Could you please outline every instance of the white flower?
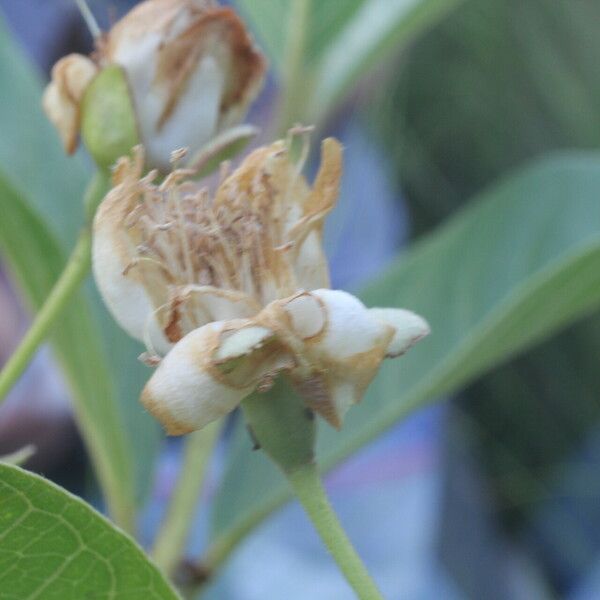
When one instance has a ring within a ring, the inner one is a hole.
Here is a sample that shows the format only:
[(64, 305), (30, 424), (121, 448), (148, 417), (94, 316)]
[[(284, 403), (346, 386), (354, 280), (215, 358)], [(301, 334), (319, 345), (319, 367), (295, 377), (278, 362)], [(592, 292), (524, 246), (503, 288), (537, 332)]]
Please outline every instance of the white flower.
[(116, 319), (127, 332), (163, 354), (186, 333), (208, 322), (235, 317), (252, 317), (271, 301), (288, 296), (300, 289), (312, 289), (329, 286), (328, 270), (321, 244), (322, 221), (336, 201), (341, 165), (341, 148), (333, 139), (323, 143), (323, 163), (312, 190), (300, 174), (299, 166), (290, 162), (285, 142), (278, 142), (253, 152), (234, 173), (223, 181), (214, 195), (187, 180), (188, 171), (175, 171), (160, 184), (154, 183), (155, 172), (143, 177), (143, 151), (138, 147), (134, 159), (123, 158), (118, 164), (114, 174), (115, 186), (99, 207), (94, 226), (94, 268), (97, 282), (106, 302)]
[(330, 290), (328, 269), (322, 248), (322, 222), (337, 200), (342, 163), (341, 146), (331, 138), (322, 143), (322, 164), (311, 188), (300, 173), (303, 160), (292, 162), (287, 144), (280, 141), (251, 153), (235, 171), (221, 182), (214, 195), (189, 180), (187, 171), (175, 170), (161, 185), (154, 183), (154, 174), (142, 178), (143, 155), (139, 148), (133, 160), (122, 158), (115, 173), (116, 185), (99, 208), (94, 225), (94, 273), (101, 292), (115, 319), (133, 336), (145, 342), (150, 351), (150, 361), (159, 365), (143, 391), (142, 402), (173, 435), (198, 429), (235, 408), (250, 392), (268, 390), (277, 374), (284, 371), (307, 404), (338, 428), (348, 407), (360, 400), (383, 359), (401, 354), (430, 331), (425, 320), (411, 312), (399, 309), (369, 309), (347, 292)]
[[(135, 7), (108, 32), (100, 42), (92, 60), (73, 54), (66, 58), (69, 65), (86, 66), (85, 77), (81, 77), (81, 69), (55, 69), (43, 101), (46, 112), (58, 129), (69, 153), (76, 149), (80, 118), (79, 111), (83, 96), (94, 74), (111, 65), (119, 65), (125, 73), (133, 104), (140, 141), (145, 145), (149, 165), (168, 171), (170, 153), (174, 148), (187, 147), (194, 154), (203, 148), (216, 136), (234, 126), (244, 117), (250, 103), (256, 97), (264, 78), (265, 62), (241, 21), (232, 9), (220, 6), (209, 0), (146, 0)], [(78, 94), (70, 93), (75, 86)]]

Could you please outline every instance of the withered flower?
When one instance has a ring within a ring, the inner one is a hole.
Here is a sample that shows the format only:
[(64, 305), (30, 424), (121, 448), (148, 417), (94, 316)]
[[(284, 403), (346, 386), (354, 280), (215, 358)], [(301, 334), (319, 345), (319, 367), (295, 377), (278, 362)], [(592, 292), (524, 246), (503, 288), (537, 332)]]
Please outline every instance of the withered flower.
[(46, 112), (59, 131), (67, 152), (73, 153), (77, 146), (84, 96), (93, 78), (107, 67), (118, 66), (123, 69), (131, 96), (140, 142), (146, 147), (148, 164), (168, 171), (170, 153), (173, 148), (187, 147), (192, 154), (201, 149), (216, 136), (239, 123), (263, 84), (265, 62), (242, 22), (231, 8), (222, 7), (212, 0), (146, 0), (135, 7), (98, 41), (97, 50), (91, 58), (73, 54), (61, 59), (53, 69), (51, 81), (44, 95), (43, 104)]
[(117, 321), (133, 336), (147, 343), (148, 361), (159, 365), (143, 391), (142, 402), (163, 424), (171, 435), (198, 429), (235, 408), (252, 390), (266, 391), (280, 372), (285, 372), (307, 404), (338, 428), (349, 405), (358, 402), (385, 357), (398, 356), (429, 332), (426, 321), (413, 313), (398, 309), (367, 309), (357, 298), (345, 292), (330, 290), (328, 268), (322, 248), (322, 222), (337, 200), (342, 166), (342, 149), (337, 141), (329, 138), (322, 143), (321, 167), (311, 188), (301, 174), (305, 153), (296, 162), (291, 159), (288, 143), (281, 141), (252, 152), (232, 174), (224, 178), (213, 195), (188, 179), (189, 171), (175, 169), (161, 184), (155, 183), (155, 173), (142, 178), (143, 152), (138, 149), (133, 160), (122, 158), (115, 172), (115, 187), (101, 205), (94, 223), (94, 273), (102, 295)]

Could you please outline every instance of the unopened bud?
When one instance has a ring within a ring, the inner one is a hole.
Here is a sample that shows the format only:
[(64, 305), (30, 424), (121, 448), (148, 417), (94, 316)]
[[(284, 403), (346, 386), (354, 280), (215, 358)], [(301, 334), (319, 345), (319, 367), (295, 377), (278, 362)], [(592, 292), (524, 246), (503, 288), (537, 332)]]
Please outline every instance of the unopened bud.
[(242, 22), (232, 9), (221, 7), (209, 0), (146, 0), (135, 7), (102, 38), (92, 60), (78, 55), (71, 55), (57, 64), (45, 95), (44, 108), (59, 131), (67, 152), (72, 153), (76, 149), (80, 123), (85, 144), (101, 166), (111, 165), (140, 141), (145, 146), (148, 165), (168, 172), (171, 152), (176, 148), (187, 147), (191, 159), (215, 138), (238, 125), (261, 87), (265, 70), (265, 62)]

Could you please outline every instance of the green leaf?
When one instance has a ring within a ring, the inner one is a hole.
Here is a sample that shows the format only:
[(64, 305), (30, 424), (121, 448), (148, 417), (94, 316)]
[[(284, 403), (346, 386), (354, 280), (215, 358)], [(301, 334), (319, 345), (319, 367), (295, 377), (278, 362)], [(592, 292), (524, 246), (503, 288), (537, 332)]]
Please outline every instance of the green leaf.
[(48, 481), (14, 466), (0, 464), (0, 596), (8, 600), (48, 599), (79, 600), (86, 598), (100, 598), (108, 600), (175, 600), (179, 597), (135, 542), (81, 500)]
[[(312, 123), (321, 121), (372, 66), (397, 52), (419, 34), (435, 23), (463, 0), (345, 0), (341, 2), (321, 2), (304, 0), (310, 2), (310, 15), (305, 42), (304, 67), (306, 82), (305, 114), (295, 115), (297, 119)], [(293, 2), (298, 0), (273, 0), (269, 3), (252, 0), (241, 0), (239, 7), (252, 24), (279, 74), (283, 70)]]
[[(352, 409), (340, 433), (322, 425), (319, 432), (318, 457), (322, 469), (330, 469), (408, 414), (434, 400), (461, 388), (491, 368), (600, 306), (600, 155), (572, 154), (547, 160), (518, 173), (474, 200), (471, 206), (398, 259), (395, 265), (368, 288), (362, 296), (367, 306), (393, 306), (410, 308), (427, 317), (432, 327), (432, 335), (401, 359), (386, 361), (361, 405)], [(215, 542), (210, 559), (218, 563), (251, 528), (289, 497), (282, 479), (261, 453), (250, 451), (250, 443), (241, 423), (236, 433), (227, 473), (215, 503), (214, 526)]]
[[(252, 24), (259, 37), (259, 42), (278, 71), (282, 70), (287, 40), (287, 27), (294, 0), (272, 0), (268, 3), (249, 0), (242, 0), (238, 3), (242, 13)], [(320, 57), (324, 50), (328, 46), (336, 32), (340, 31), (366, 0), (345, 0), (341, 2), (317, 2), (313, 0), (310, 8), (311, 16), (307, 34), (306, 53), (305, 59), (307, 64), (313, 63)]]
[[(0, 248), (33, 307), (39, 307), (48, 294), (62, 267), (84, 220), (83, 195), (91, 170), (81, 154), (69, 157), (64, 154), (58, 135), (41, 110), (42, 85), (40, 79), (12, 40), (0, 16), (0, 127), (0, 207)], [(113, 415), (92, 424), (97, 431), (90, 439), (91, 429), (84, 425), (83, 430), (88, 446), (99, 454), (96, 460), (106, 464), (101, 478), (124, 482), (116, 492), (122, 499), (121, 503), (133, 504), (133, 493), (140, 499), (149, 491), (154, 459), (162, 436), (159, 428), (138, 402), (139, 394), (149, 370), (135, 360), (141, 347), (125, 335), (108, 315), (93, 286), (89, 284), (86, 295), (78, 298), (66, 318), (65, 332), (54, 338), (54, 344), (71, 384), (78, 416), (89, 414), (90, 422), (103, 413)], [(105, 425), (114, 431), (101, 432)]]
[(372, 68), (403, 48), (425, 30), (437, 22), (463, 0), (365, 0), (353, 17), (337, 35), (333, 36), (329, 44), (320, 55), (315, 70), (315, 87), (308, 113), (309, 122), (317, 121), (334, 108), (347, 92)]
[[(483, 0), (468, 3), (412, 47), (404, 69), (369, 110), (397, 177), (410, 201), (413, 231), (423, 232), (465, 202), (469, 196), (508, 169), (558, 148), (600, 148), (600, 124), (596, 116), (600, 100), (600, 72), (597, 67), (600, 38), (592, 33), (600, 19), (600, 3), (567, 3), (544, 0), (534, 2)], [(565, 460), (572, 466), (574, 454), (599, 420), (597, 358), (600, 354), (600, 314), (595, 315), (490, 374), (460, 395), (461, 421), (472, 420), (462, 432), (477, 453), (499, 519), (517, 535), (553, 503), (547, 492), (564, 476)], [(588, 532), (562, 522), (557, 514), (552, 520), (561, 536), (568, 531), (569, 540), (559, 539), (563, 549), (576, 540), (584, 549)], [(578, 499), (581, 489), (569, 482), (568, 496)], [(571, 502), (564, 502), (564, 516), (569, 521)], [(589, 478), (570, 477), (585, 486)], [(448, 152), (448, 139), (459, 152)], [(565, 549), (562, 556), (574, 556)]]
[(54, 233), (71, 248), (83, 219), (83, 207), (81, 201), (91, 171), (86, 165), (81, 155), (70, 157), (66, 156), (60, 144), (58, 135), (41, 110), (42, 87), (40, 78), (12, 40), (0, 14), (0, 113), (0, 165), (5, 174), (10, 174), (11, 185), (28, 198), (50, 226)]

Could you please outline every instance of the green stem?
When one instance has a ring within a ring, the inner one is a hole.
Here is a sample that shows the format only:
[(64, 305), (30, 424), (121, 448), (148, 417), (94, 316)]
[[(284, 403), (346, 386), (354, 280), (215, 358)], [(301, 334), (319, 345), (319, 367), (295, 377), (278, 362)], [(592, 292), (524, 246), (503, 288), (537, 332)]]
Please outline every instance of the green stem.
[[(47, 337), (52, 327), (68, 304), (70, 300), (90, 271), (91, 263), (91, 228), (88, 223), (83, 229), (62, 273), (39, 311), (36, 315), (31, 326), (15, 351), (11, 356), (0, 373), (0, 404), (20, 377), (32, 359), (37, 350)], [(92, 214), (106, 189), (106, 177), (99, 174), (92, 179), (86, 192), (85, 203), (88, 214)]]
[[(313, 413), (307, 409), (303, 401), (289, 392), (281, 381), (268, 392), (250, 395), (241, 404), (247, 425), (255, 441), (283, 472), (321, 538), (348, 582), (360, 600), (383, 600), (381, 595), (342, 527), (325, 493), (314, 458), (316, 431)], [(230, 551), (236, 540), (231, 538), (227, 543), (214, 547), (200, 566), (209, 569), (223, 559)]]
[[(293, 489), (321, 537), (342, 571), (360, 598), (382, 598), (341, 526), (326, 497), (315, 465), (308, 465), (287, 476)], [(198, 564), (199, 569), (211, 573), (217, 571), (246, 536), (255, 528), (257, 524), (269, 515), (286, 500), (286, 496), (279, 496), (263, 508), (260, 515), (256, 514), (238, 525), (230, 534), (223, 536), (216, 541)], [(350, 576), (357, 580), (355, 586), (350, 580)], [(351, 570), (349, 576), (342, 565)], [(342, 551), (343, 556), (340, 561), (338, 551)], [(311, 513), (316, 514), (316, 518), (311, 517)], [(337, 538), (342, 543), (336, 543)]]
[(184, 458), (177, 484), (170, 501), (166, 517), (157, 536), (152, 553), (154, 561), (167, 576), (171, 576), (184, 552), (190, 525), (197, 507), (198, 500), (204, 481), (210, 457), (222, 427), (222, 421), (212, 423), (200, 431), (190, 434), (186, 440)]
[(75, 0), (76, 3), (81, 13), (82, 17), (89, 29), (92, 36), (94, 40), (98, 40), (102, 36), (102, 32), (97, 22), (86, 1), (87, 0)]
[(36, 454), (36, 448), (34, 444), (29, 444), (9, 454), (0, 457), (0, 463), (5, 463), (13, 465), (20, 466), (24, 465), (30, 458)]
[(316, 465), (309, 464), (287, 475), (288, 479), (295, 493), (318, 533), (340, 569), (360, 600), (382, 600), (383, 598), (342, 527), (325, 493)]
[(302, 107), (307, 106), (307, 75), (304, 68), (305, 52), (311, 8), (311, 0), (294, 0), (291, 8), (288, 25), (287, 36), (288, 41), (285, 52), (281, 98), (281, 103), (279, 109), (277, 132), (279, 137), (284, 137), (288, 129), (302, 116)]
[(56, 321), (69, 301), (89, 272), (91, 240), (90, 232), (87, 228), (82, 231), (72, 254), (65, 268), (15, 352), (10, 357), (0, 374), (0, 402), (4, 399), (20, 377), (32, 359), (39, 346), (46, 338), (52, 326)]

